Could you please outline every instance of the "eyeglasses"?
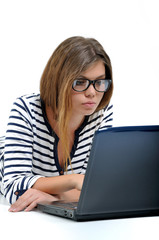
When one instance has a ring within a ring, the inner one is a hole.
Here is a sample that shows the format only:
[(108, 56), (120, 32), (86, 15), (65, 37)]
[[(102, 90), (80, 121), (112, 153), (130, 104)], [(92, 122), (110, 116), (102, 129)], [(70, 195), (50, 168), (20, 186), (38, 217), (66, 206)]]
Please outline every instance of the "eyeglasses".
[(99, 79), (92, 81), (93, 80), (83, 79), (76, 79), (78, 80), (74, 80), (72, 87), (74, 91), (81, 92), (82, 92), (88, 89), (91, 84), (93, 84), (94, 88), (97, 92), (106, 92), (109, 88), (112, 82), (112, 80), (108, 79)]

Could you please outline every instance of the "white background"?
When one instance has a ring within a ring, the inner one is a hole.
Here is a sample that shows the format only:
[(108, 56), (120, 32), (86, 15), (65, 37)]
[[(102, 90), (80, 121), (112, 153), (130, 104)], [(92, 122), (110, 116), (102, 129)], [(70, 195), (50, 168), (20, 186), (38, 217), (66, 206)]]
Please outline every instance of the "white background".
[(50, 56), (59, 43), (65, 39), (72, 36), (79, 35), (86, 37), (94, 37), (102, 44), (110, 57), (112, 62), (115, 87), (113, 99), (114, 109), (114, 125), (118, 126), (123, 125), (136, 125), (159, 124), (159, 97), (158, 93), (159, 89), (159, 14), (158, 0), (60, 0), (56, 1), (52, 0), (0, 0), (0, 104), (0, 135), (5, 134), (5, 130), (10, 110), (13, 102), (17, 97), (28, 93), (39, 92), (39, 81), (44, 68)]

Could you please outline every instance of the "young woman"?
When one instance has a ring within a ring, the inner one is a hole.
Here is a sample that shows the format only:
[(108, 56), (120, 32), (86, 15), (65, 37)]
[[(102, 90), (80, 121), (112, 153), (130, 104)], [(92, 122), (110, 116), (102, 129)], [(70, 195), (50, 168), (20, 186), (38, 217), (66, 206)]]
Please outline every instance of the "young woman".
[(113, 88), (112, 69), (110, 59), (99, 42), (91, 38), (73, 37), (66, 40), (59, 45), (50, 58), (45, 68), (41, 78), (40, 87), (40, 94), (34, 94), (22, 96), (16, 100), (11, 111), (5, 139), (5, 145), (1, 159), (1, 191), (11, 204), (9, 211), (15, 212), (23, 210), (29, 211), (35, 207), (39, 201), (53, 201), (59, 199), (74, 200), (79, 198), (90, 153), (93, 136), (98, 129), (112, 127), (112, 107), (110, 104)]

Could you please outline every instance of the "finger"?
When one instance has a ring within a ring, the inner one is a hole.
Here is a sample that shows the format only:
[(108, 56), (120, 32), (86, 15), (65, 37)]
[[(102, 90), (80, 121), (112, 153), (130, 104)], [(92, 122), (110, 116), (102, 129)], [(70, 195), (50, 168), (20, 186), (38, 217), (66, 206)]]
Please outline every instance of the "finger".
[(22, 201), (23, 200), (19, 198), (14, 204), (13, 203), (9, 209), (10, 212), (13, 212), (20, 211), (25, 208), (25, 203), (26, 202)]
[(33, 202), (23, 211), (27, 212), (31, 211), (33, 209), (37, 206), (37, 202), (35, 201)]
[(12, 205), (11, 206), (9, 209), (10, 212), (16, 212), (24, 210), (28, 205), (30, 201), (20, 201), (16, 200), (18, 201), (14, 204)]
[(30, 206), (30, 204), (34, 199), (35, 201), (35, 196), (32, 196), (32, 193), (29, 191), (25, 192), (14, 204), (12, 204), (9, 210), (11, 212), (16, 212), (24, 210), (29, 204)]

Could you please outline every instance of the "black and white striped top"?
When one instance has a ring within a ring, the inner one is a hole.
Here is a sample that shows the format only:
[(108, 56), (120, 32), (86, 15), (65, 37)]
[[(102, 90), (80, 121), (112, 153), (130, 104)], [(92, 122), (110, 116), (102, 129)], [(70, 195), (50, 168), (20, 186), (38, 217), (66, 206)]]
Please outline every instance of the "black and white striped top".
[[(58, 136), (53, 131), (46, 118), (45, 107), (38, 94), (32, 94), (30, 95), (26, 95), (21, 97), (16, 100), (11, 111), (4, 143), (4, 148), (2, 143), (0, 149), (1, 153), (0, 183), (1, 184), (0, 189), (7, 199), (11, 204), (16, 201), (21, 194), (33, 185), (38, 178), (44, 176), (48, 177), (51, 176), (57, 176), (63, 174), (71, 174), (73, 168), (73, 173), (81, 174), (85, 174), (93, 138), (95, 131), (102, 128), (112, 127), (112, 105), (108, 106), (104, 109), (97, 112), (88, 117), (85, 117), (85, 119), (81, 126), (75, 131), (75, 139), (71, 154), (71, 160), (72, 168), (68, 164), (67, 172), (63, 173), (63, 169), (59, 165), (57, 152)], [(17, 197), (14, 192), (19, 192)]]

